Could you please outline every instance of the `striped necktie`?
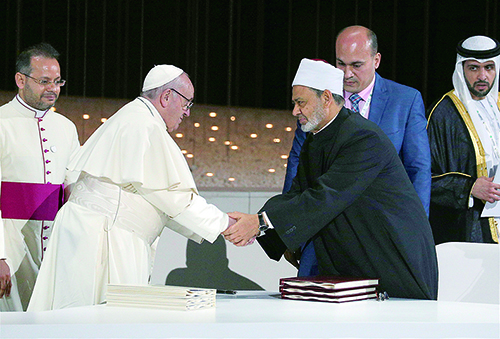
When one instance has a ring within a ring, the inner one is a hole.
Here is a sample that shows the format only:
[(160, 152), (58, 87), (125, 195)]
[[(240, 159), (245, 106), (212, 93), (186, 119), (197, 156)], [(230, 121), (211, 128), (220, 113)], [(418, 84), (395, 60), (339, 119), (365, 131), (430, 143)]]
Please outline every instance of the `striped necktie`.
[(352, 111), (359, 113), (359, 102), (362, 100), (361, 96), (357, 93), (353, 93), (349, 98), (349, 99), (352, 103)]

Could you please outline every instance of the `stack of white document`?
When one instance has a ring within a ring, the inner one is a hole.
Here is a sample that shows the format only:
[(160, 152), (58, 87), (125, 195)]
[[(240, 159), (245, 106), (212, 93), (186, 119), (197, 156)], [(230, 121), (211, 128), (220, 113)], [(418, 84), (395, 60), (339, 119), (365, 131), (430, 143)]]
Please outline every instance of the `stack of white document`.
[(107, 305), (114, 306), (157, 308), (161, 309), (184, 310), (195, 310), (215, 307), (216, 299), (216, 289), (195, 288), (163, 285), (115, 285), (109, 284), (107, 294)]

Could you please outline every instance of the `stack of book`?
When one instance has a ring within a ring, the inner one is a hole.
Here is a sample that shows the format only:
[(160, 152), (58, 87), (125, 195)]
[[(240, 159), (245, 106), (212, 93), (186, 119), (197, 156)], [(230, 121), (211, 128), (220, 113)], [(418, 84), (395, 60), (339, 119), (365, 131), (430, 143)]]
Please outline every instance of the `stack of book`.
[(211, 289), (156, 285), (115, 285), (109, 284), (107, 292), (107, 305), (114, 306), (142, 307), (178, 310), (195, 310), (215, 307), (216, 299), (216, 289)]
[(318, 301), (339, 303), (358, 300), (373, 299), (377, 297), (378, 279), (353, 278), (339, 277), (293, 277), (289, 278), (284, 278), (280, 279), (280, 288), (281, 298), (285, 299)]

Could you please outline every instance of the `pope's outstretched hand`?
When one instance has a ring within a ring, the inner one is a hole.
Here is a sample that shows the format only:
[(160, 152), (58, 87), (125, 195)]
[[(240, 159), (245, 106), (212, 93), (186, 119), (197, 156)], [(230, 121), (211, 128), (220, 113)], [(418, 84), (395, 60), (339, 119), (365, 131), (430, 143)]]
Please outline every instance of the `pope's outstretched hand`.
[(224, 235), (225, 239), (231, 242), (237, 246), (245, 246), (250, 244), (254, 242), (255, 238), (259, 235), (259, 220), (257, 214), (247, 214), (239, 212), (232, 212), (228, 213), (229, 217), (237, 220), (235, 224), (229, 227), (222, 234)]

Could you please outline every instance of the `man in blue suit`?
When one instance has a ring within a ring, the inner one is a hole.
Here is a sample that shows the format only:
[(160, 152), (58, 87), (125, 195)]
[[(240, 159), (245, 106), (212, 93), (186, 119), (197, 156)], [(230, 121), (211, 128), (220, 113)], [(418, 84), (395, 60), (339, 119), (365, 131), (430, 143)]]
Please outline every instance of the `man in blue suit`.
[[(378, 51), (377, 37), (373, 31), (361, 26), (351, 26), (344, 29), (338, 34), (336, 44), (336, 64), (338, 68), (344, 71), (344, 89), (345, 107), (360, 114), (366, 118), (376, 123), (387, 135), (395, 147), (407, 173), (428, 215), (429, 212), (431, 179), (430, 160), (430, 153), (426, 127), (425, 109), (421, 95), (417, 90), (383, 78), (375, 72), (380, 63), (381, 55)], [(307, 134), (303, 132), (298, 123), (293, 144), (288, 160), (286, 177), (283, 192), (288, 191), (297, 172), (300, 152)], [(286, 253), (285, 258), (299, 268), (299, 276), (317, 275), (317, 271), (314, 250), (311, 242), (303, 247), (300, 260), (300, 267), (297, 259), (298, 255), (291, 253)]]

